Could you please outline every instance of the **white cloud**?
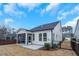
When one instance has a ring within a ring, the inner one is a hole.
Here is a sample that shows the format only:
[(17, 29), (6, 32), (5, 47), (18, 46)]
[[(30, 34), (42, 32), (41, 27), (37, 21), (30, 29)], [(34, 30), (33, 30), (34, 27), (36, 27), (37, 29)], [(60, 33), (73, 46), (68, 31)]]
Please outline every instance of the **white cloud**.
[(69, 21), (64, 25), (62, 26), (72, 26), (73, 27), (73, 31), (74, 31), (77, 23), (77, 21), (79, 18), (79, 16), (75, 18), (71, 21)]
[(14, 12), (14, 8), (15, 4), (7, 4), (5, 5), (4, 6), (4, 12), (7, 13), (12, 12), (10, 13)]
[(24, 12), (19, 10), (16, 8), (16, 4), (9, 3), (9, 4), (4, 5), (4, 13), (6, 13), (14, 15), (19, 15), (17, 16), (21, 15), (24, 15), (25, 13)]
[(41, 4), (39, 3), (19, 3), (17, 4), (11, 3), (4, 5), (4, 13), (12, 14), (20, 16), (19, 15), (23, 16), (21, 15), (25, 15), (27, 14), (23, 12), (25, 11), (21, 11), (15, 7), (18, 6), (16, 5), (21, 6), (27, 8), (28, 8), (28, 10), (29, 12), (33, 10), (35, 8)]
[[(57, 18), (58, 20), (62, 20), (67, 17), (67, 16), (72, 14), (72, 15), (76, 13), (77, 14), (79, 14), (78, 11), (79, 13), (79, 5), (75, 6), (72, 10), (65, 12), (63, 12), (63, 10), (58, 12), (60, 13), (58, 14), (60, 14)], [(61, 16), (60, 17), (60, 15), (61, 15)]]
[(28, 8), (28, 11), (32, 11), (32, 10), (40, 5), (40, 3), (19, 3), (18, 5), (23, 7)]
[(7, 18), (4, 20), (4, 24), (6, 25), (10, 25), (9, 24), (13, 23), (13, 19)]
[(59, 3), (50, 3), (47, 7), (40, 12), (41, 16), (42, 15), (47, 12), (51, 10), (55, 7), (59, 5)]
[(59, 20), (63, 20), (63, 19), (67, 17), (65, 16), (67, 16), (71, 13), (69, 11), (67, 12), (63, 12), (60, 17), (60, 15), (56, 18)]
[(46, 11), (49, 11), (56, 6), (60, 4), (57, 3), (52, 3), (48, 5), (46, 9)]

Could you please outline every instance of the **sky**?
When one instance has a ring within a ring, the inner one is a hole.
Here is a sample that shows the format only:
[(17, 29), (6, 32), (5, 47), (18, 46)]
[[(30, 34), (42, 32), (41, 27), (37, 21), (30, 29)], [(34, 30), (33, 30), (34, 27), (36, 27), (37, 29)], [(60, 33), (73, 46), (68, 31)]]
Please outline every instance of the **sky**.
[(13, 3), (15, 4), (11, 3), (0, 3), (0, 24), (3, 24), (11, 26), (13, 28), (21, 28), (30, 29), (43, 24), (50, 23), (57, 21), (61, 20), (59, 21), (61, 21), (61, 25), (63, 26), (67, 26), (68, 25), (73, 27), (74, 28), (76, 24), (76, 22), (79, 18), (79, 3)]

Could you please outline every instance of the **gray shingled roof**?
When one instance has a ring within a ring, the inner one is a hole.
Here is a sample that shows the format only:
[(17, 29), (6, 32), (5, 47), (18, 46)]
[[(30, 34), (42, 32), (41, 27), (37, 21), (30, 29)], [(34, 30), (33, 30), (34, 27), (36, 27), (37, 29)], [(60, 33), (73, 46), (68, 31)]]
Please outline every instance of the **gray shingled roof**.
[(21, 28), (19, 29), (15, 32), (19, 32), (20, 30), (31, 31), (23, 28)]
[(41, 25), (37, 27), (31, 29), (30, 31), (34, 31), (33, 32), (37, 31), (48, 30), (54, 29), (54, 27), (60, 22), (58, 21), (56, 22), (50, 23)]

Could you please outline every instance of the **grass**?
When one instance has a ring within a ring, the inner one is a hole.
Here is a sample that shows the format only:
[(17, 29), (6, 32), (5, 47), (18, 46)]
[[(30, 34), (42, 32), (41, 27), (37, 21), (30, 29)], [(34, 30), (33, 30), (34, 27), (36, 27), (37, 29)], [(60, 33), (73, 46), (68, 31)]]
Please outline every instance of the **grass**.
[(0, 55), (9, 56), (76, 56), (75, 52), (72, 50), (59, 49), (53, 50), (54, 49), (46, 50), (33, 50), (25, 48), (23, 48), (19, 45), (13, 44), (9, 44), (11, 45), (1, 45), (0, 48)]

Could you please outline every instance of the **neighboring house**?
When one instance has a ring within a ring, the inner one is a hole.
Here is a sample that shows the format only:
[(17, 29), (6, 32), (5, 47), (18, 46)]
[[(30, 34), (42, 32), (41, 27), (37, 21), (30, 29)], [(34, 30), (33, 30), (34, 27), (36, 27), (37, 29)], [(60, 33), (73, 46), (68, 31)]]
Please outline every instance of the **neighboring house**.
[(23, 43), (27, 45), (30, 44), (43, 45), (45, 44), (43, 43), (49, 43), (52, 47), (52, 43), (55, 44), (59, 44), (62, 40), (62, 30), (61, 23), (62, 22), (59, 21), (55, 22), (47, 24), (41, 25), (30, 30), (24, 29), (19, 29), (17, 32), (17, 40), (18, 38), (17, 43)]
[(79, 40), (79, 20), (77, 20), (76, 28), (75, 29), (74, 36), (77, 40), (78, 42)]
[(63, 39), (65, 39), (69, 41), (71, 40), (71, 36), (73, 35), (73, 30), (71, 26), (64, 26), (63, 28), (62, 26), (63, 35)]
[(70, 41), (71, 39), (71, 33), (63, 33), (63, 39)]

